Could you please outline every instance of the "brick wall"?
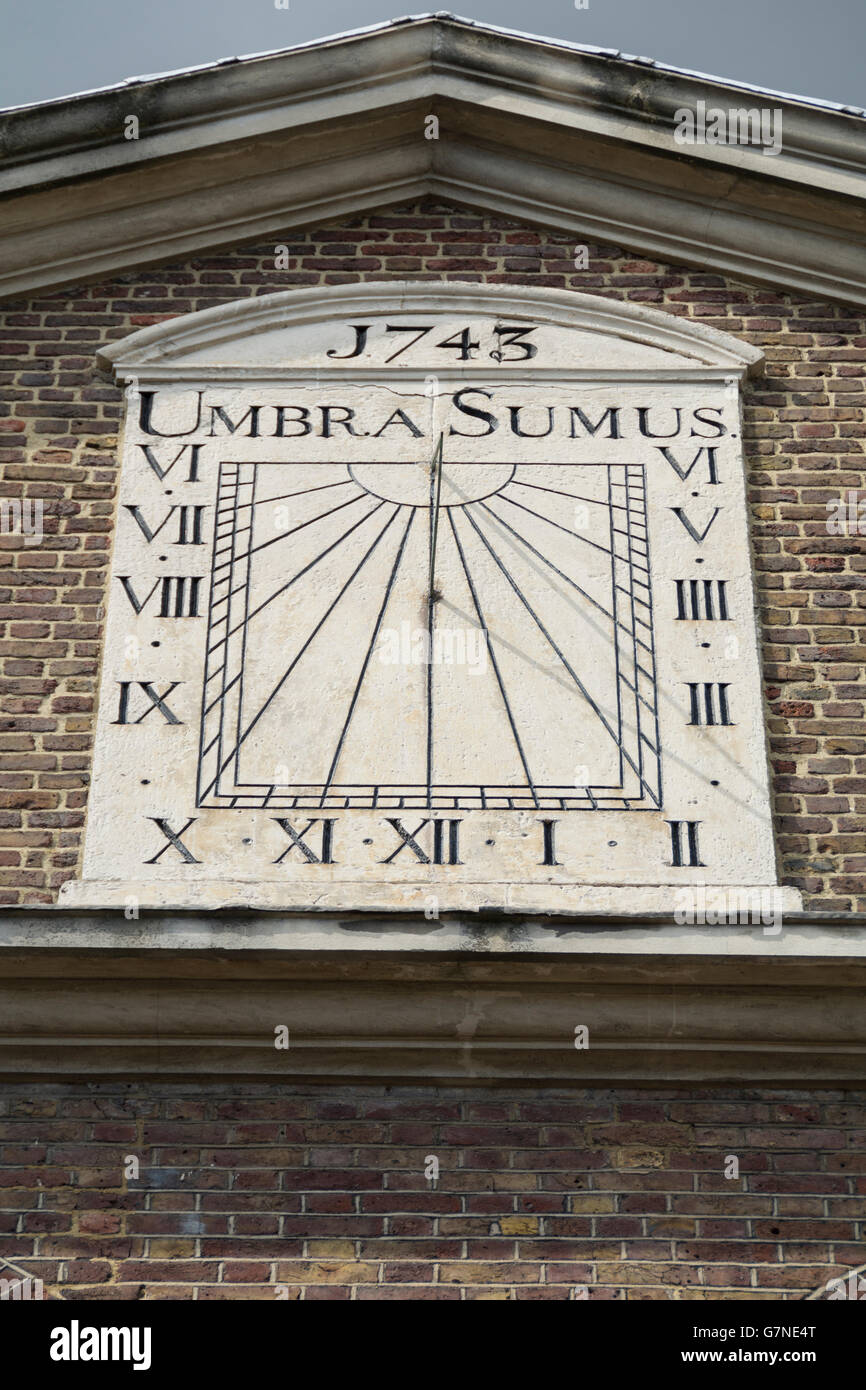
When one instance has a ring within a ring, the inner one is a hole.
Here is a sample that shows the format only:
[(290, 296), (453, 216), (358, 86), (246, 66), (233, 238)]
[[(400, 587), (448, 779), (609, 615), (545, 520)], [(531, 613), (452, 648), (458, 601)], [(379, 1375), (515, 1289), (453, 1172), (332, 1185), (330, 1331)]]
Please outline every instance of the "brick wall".
[[(863, 1261), (866, 1096), (739, 1092), (462, 1091), (106, 1084), (64, 1088), (5, 1087), (0, 1098), (0, 1264), (38, 1276), (63, 1297), (274, 1297), (280, 1283), (292, 1298), (568, 1298), (583, 1283), (602, 1298), (798, 1298)], [(759, 343), (768, 356), (766, 375), (747, 386), (746, 435), (764, 637), (764, 662), (775, 777), (776, 828), (786, 881), (802, 887), (810, 907), (866, 910), (866, 733), (862, 722), (866, 555), (862, 536), (827, 534), (825, 501), (866, 485), (864, 477), (866, 322), (844, 309), (642, 259), (618, 248), (590, 246), (590, 269), (574, 269), (574, 239), (427, 203), (200, 259), (0, 306), (0, 495), (44, 499), (46, 536), (39, 546), (0, 533), (0, 904), (50, 902), (77, 867), (85, 812), (107, 564), (113, 524), (120, 393), (93, 370), (96, 346), (147, 324), (233, 299), (291, 287), (393, 276), (552, 285), (657, 305)], [(423, 1177), (428, 1154), (442, 1165), (438, 1186)], [(274, 269), (274, 248), (288, 245), (292, 269)], [(139, 1181), (122, 1177), (127, 1154), (141, 1161)], [(740, 1178), (724, 1178), (726, 1155), (739, 1157)]]
[[(863, 1263), (866, 1095), (783, 1092), (526, 1091), (292, 1087), (257, 1085), (131, 1087), (94, 1084), (8, 1092), (0, 1102), (0, 1261), (44, 1281), (46, 1295), (66, 1298), (569, 1299), (584, 1285), (591, 1299), (799, 1299)], [(440, 1160), (437, 1184), (423, 1175), (429, 1155)], [(139, 1180), (123, 1178), (129, 1155), (140, 1160)], [(723, 1176), (730, 1155), (739, 1158), (740, 1177)]]
[[(0, 905), (54, 901), (60, 884), (76, 873), (85, 812), (107, 564), (112, 528), (121, 394), (94, 372), (95, 348), (145, 325), (222, 302), (297, 286), (397, 277), (558, 286), (656, 305), (741, 336), (766, 350), (768, 371), (747, 388), (746, 435), (764, 635), (764, 662), (775, 778), (776, 825), (785, 881), (803, 889), (809, 907), (866, 910), (866, 731), (863, 723), (866, 596), (866, 547), (862, 536), (827, 534), (826, 499), (864, 488), (866, 321), (843, 307), (730, 282), (719, 276), (658, 264), (617, 248), (591, 245), (589, 270), (574, 270), (574, 239), (428, 203), (302, 233), (286, 233), (270, 242), (0, 306), (0, 495), (45, 499), (44, 543), (22, 548), (20, 535), (0, 535)], [(289, 247), (291, 270), (274, 269), (276, 245)]]

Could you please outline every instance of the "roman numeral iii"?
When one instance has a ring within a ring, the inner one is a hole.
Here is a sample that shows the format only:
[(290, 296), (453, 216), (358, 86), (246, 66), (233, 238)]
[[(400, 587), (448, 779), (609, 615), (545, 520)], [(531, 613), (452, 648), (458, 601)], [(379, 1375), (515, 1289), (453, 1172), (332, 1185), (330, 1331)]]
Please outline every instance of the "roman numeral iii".
[(735, 722), (731, 719), (727, 694), (729, 683), (687, 683), (690, 697), (690, 718), (688, 722), (690, 726), (714, 726), (718, 725), (729, 726)]

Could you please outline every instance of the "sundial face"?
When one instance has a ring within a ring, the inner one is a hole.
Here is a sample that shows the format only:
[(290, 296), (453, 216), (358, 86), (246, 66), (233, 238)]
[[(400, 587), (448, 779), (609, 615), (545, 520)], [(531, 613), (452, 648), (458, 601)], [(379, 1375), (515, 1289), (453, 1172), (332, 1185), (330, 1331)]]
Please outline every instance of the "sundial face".
[[(223, 464), (217, 506), (230, 519), (215, 546), (198, 805), (280, 809), (568, 810), (660, 807), (651, 595), (648, 586), (645, 481), (641, 467), (596, 463), (448, 462), (445, 434), (427, 459), (411, 441), (406, 462)], [(274, 510), (285, 508), (285, 528), (274, 536)]]
[(148, 357), (147, 343), (128, 357), (128, 414), (82, 899), (130, 894), (155, 903), (262, 902), (266, 905), (445, 909), (501, 905), (558, 913), (641, 884), (657, 904), (678, 884), (770, 884), (775, 881), (741, 452), (737, 363), (700, 361), (627, 323), (621, 333), (467, 288), (466, 296), (422, 286), (414, 302), (321, 305), (301, 323), (275, 313), (265, 326), (196, 333)]

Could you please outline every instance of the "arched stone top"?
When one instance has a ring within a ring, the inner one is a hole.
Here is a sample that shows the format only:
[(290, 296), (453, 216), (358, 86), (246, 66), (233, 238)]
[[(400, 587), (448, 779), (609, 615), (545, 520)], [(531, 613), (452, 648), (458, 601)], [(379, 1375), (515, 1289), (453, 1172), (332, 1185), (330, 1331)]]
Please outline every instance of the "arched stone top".
[[(442, 323), (481, 316), (498, 324), (538, 324), (553, 330), (557, 373), (575, 376), (740, 376), (758, 369), (764, 357), (758, 348), (710, 327), (653, 308), (575, 291), (527, 286), (483, 286), (453, 282), (378, 282), (284, 291), (222, 305), (152, 325), (102, 349), (98, 363), (121, 379), (140, 377), (154, 379), (187, 378), (206, 372), (221, 377), (257, 377), (315, 366), (317, 371), (357, 373), (364, 368), (360, 358), (330, 360), (323, 347), (328, 325), (422, 315)], [(388, 369), (396, 374), (434, 369), (441, 364), (423, 346)], [(461, 375), (490, 369), (490, 363), (457, 363)], [(524, 372), (526, 362), (501, 363), (498, 373)]]

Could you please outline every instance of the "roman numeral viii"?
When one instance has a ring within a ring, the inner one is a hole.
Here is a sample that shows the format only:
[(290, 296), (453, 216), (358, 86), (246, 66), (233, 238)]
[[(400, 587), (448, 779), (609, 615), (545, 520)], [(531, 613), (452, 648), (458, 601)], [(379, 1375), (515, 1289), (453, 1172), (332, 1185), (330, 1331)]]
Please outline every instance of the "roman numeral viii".
[(140, 614), (149, 604), (157, 589), (161, 586), (160, 605), (157, 616), (163, 618), (199, 617), (199, 591), (201, 583), (201, 577), (164, 577), (155, 581), (151, 589), (143, 599), (138, 598), (129, 576), (117, 576), (128, 599), (136, 614)]

